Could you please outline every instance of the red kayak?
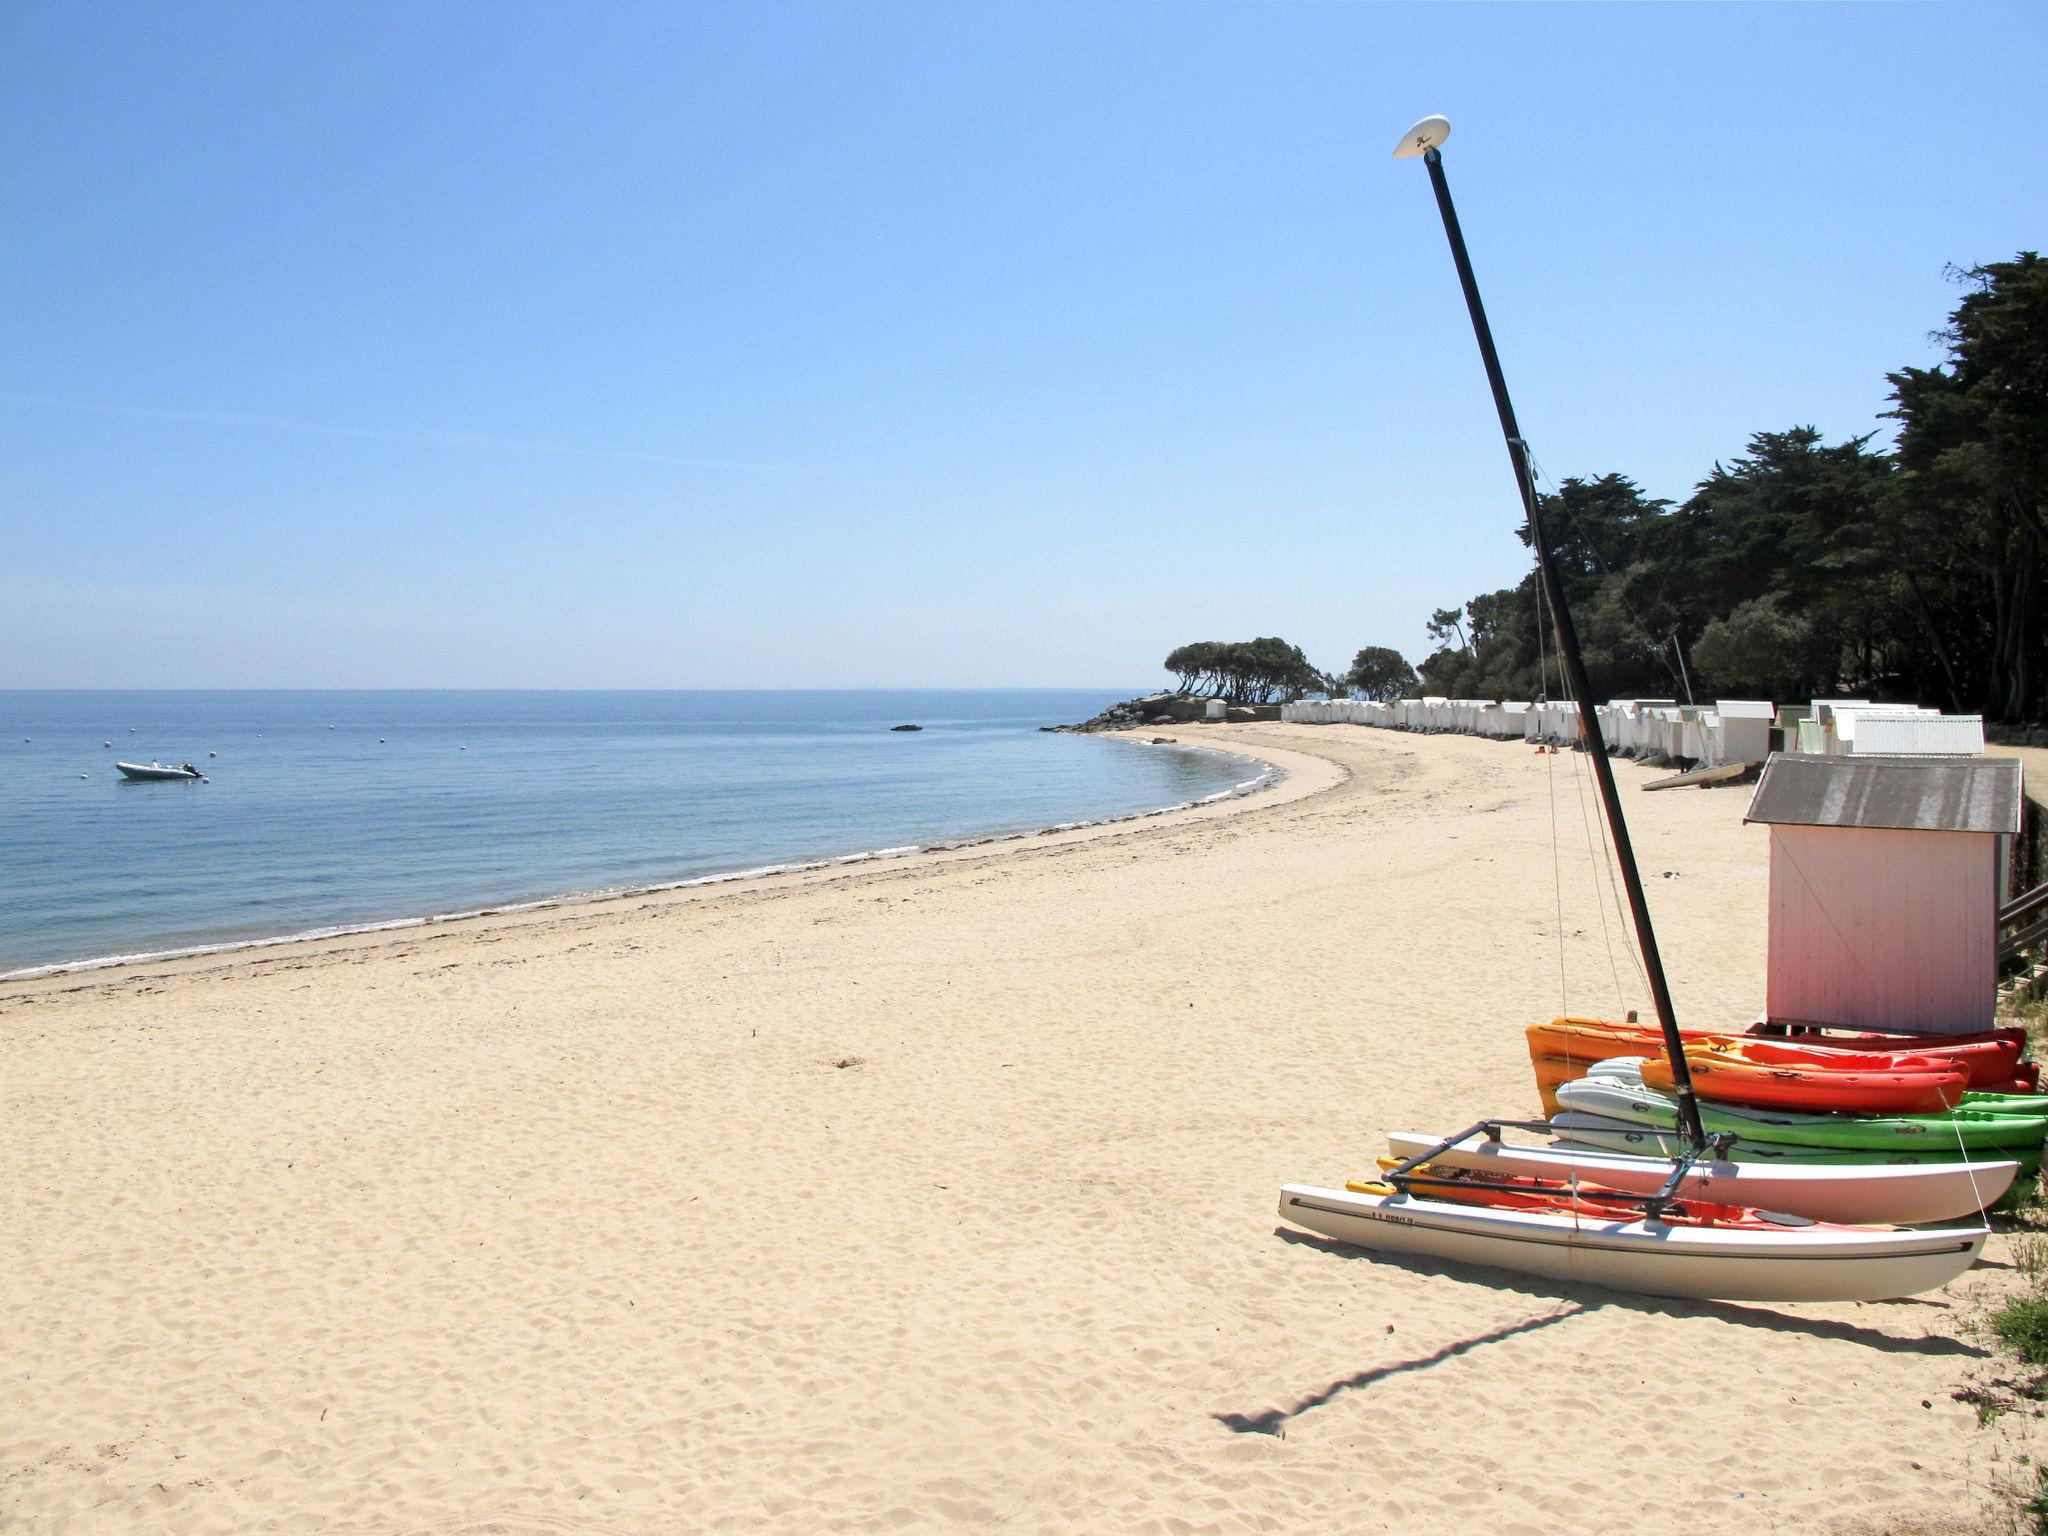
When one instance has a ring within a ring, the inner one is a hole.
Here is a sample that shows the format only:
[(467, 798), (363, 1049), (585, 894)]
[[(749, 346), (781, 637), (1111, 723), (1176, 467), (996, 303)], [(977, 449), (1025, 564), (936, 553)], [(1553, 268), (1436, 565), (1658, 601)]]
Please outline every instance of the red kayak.
[[(1687, 1045), (1686, 1056), (1695, 1089), (1703, 1100), (1753, 1108), (1884, 1116), (1946, 1113), (1960, 1102), (1969, 1082), (1962, 1066), (1943, 1063), (1902, 1070), (1869, 1070), (1828, 1065), (1776, 1063), (1753, 1058), (1749, 1040), (1712, 1047)], [(1666, 1093), (1673, 1091), (1671, 1063), (1660, 1057), (1646, 1060), (1641, 1076), (1645, 1086)], [(1769, 1054), (1781, 1054), (1768, 1045)]]
[[(2035, 1065), (2019, 1061), (2025, 1033), (2014, 1028), (1970, 1036), (1946, 1037), (1802, 1033), (1797, 1035), (1758, 1033), (1767, 1026), (1754, 1026), (1747, 1036), (1690, 1027), (1679, 1031), (1689, 1047), (1731, 1050), (1745, 1058), (1774, 1065), (1876, 1071), (1954, 1070), (1965, 1070), (1972, 1088), (1992, 1088), (2035, 1073)], [(1662, 1033), (1654, 1026), (1635, 1021), (1622, 1023), (1570, 1017), (1527, 1027), (1531, 1060), (1586, 1064), (1617, 1055), (1662, 1055)]]
[(1751, 1026), (1747, 1034), (1776, 1044), (1825, 1049), (1844, 1049), (1859, 1052), (1901, 1052), (1924, 1056), (1937, 1056), (1966, 1067), (1972, 1089), (1991, 1089), (2025, 1073), (2018, 1069), (2032, 1065), (2019, 1060), (2027, 1042), (2024, 1029), (2008, 1028), (1955, 1036), (1923, 1036), (1851, 1032), (1835, 1033), (1804, 1031), (1794, 1034), (1781, 1033), (1786, 1027), (1766, 1023)]

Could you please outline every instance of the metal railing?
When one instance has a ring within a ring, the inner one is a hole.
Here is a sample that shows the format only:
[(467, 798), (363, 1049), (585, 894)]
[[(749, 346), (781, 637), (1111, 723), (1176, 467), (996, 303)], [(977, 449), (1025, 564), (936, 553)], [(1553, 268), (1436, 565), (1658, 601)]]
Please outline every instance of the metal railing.
[(1996, 956), (2000, 964), (2048, 945), (2048, 883), (2043, 883), (2000, 907), (1997, 916), (1998, 938)]

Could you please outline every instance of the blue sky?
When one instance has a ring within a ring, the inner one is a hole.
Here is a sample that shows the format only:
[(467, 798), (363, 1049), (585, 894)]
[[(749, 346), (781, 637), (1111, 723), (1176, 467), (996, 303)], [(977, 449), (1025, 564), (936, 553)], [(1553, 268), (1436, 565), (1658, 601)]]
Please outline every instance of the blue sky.
[(1334, 667), (1366, 643), (1422, 654), (1427, 611), (1520, 577), (1516, 498), (1423, 169), (1388, 157), (1399, 132), (1427, 111), (1453, 119), (1446, 160), (1525, 431), (1552, 477), (1619, 471), (1674, 499), (1755, 432), (1811, 422), (1833, 439), (1881, 428), (1886, 369), (1930, 362), (1955, 292), (1942, 270), (2042, 245), (2048, 6), (1745, 6), (93, 4), (19, 0), (0, 14), (0, 686), (950, 686), (1150, 683), (1176, 643), (1278, 632)]

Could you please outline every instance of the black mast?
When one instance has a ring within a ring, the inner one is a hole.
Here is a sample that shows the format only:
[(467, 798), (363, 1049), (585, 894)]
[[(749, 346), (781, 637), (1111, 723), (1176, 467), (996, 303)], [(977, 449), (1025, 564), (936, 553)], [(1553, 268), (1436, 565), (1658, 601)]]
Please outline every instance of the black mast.
[(1413, 157), (1419, 150), (1429, 172), (1519, 488), (1570, 691), (1578, 703), (1584, 747), (1591, 760), (1623, 880), (1654, 1005), (1671, 1065), (1683, 1129), (1697, 1152), (1705, 1147), (1706, 1139), (1645, 896), (1562, 581), (1542, 523), (1526, 442), (1520, 434), (1437, 148), (1449, 134), (1449, 123), (1441, 118), (1428, 118), (1411, 129), (1396, 152), (1397, 157)]

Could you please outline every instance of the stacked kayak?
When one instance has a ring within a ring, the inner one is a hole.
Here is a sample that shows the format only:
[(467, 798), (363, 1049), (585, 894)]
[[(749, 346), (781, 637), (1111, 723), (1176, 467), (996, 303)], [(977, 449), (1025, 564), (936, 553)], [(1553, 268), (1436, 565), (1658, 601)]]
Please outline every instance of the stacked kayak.
[(1735, 1137), (1725, 1156), (1695, 1153), (1684, 1137), (1659, 1036), (1638, 1026), (1562, 1019), (1530, 1030), (1530, 1050), (1551, 1116), (1552, 1144), (1534, 1146), (1509, 1139), (1510, 1122), (1487, 1122), (1451, 1138), (1392, 1132), (1379, 1177), (1332, 1188), (1285, 1185), (1279, 1213), (1295, 1225), (1375, 1250), (1482, 1264), (1654, 1295), (1759, 1300), (1877, 1299), (1934, 1289), (1968, 1269), (1989, 1233), (1979, 1214), (2005, 1196), (2018, 1176), (2038, 1174), (2048, 1127), (2048, 1096), (2024, 1091), (2017, 1031), (1928, 1052), (1879, 1038), (1832, 1044), (1703, 1031), (1681, 1039), (1708, 1135)]
[[(1680, 1032), (1700, 1100), (1754, 1108), (1782, 1108), (1824, 1113), (1895, 1115), (1934, 1114), (1955, 1108), (1966, 1091), (2037, 1092), (2038, 1071), (2022, 1060), (2024, 1032), (2010, 1029), (1939, 1039), (1873, 1035), (1792, 1037), (1693, 1030)], [(1546, 1114), (1558, 1113), (1557, 1089), (1606, 1058), (1640, 1056), (1658, 1061), (1644, 1076), (1651, 1086), (1670, 1089), (1670, 1070), (1658, 1031), (1652, 1026), (1570, 1017), (1528, 1028), (1528, 1047)]]

